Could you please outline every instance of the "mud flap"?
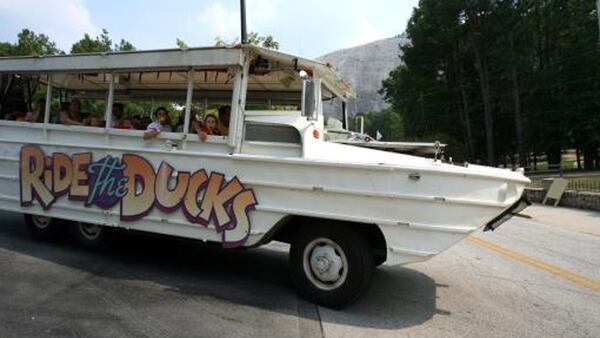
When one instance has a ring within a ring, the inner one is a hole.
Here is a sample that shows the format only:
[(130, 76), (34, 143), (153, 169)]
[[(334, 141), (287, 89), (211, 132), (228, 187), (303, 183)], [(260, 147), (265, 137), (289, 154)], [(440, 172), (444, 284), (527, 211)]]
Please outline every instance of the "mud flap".
[(491, 221), (485, 226), (484, 231), (493, 231), (512, 217), (520, 212), (531, 204), (524, 195), (518, 200), (518, 201), (498, 216)]

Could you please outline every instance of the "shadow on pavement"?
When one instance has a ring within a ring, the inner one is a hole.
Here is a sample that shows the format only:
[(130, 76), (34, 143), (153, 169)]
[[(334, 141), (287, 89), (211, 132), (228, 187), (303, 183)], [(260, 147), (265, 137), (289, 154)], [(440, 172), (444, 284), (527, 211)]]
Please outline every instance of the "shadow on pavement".
[[(100, 278), (108, 279), (114, 297), (134, 297), (152, 302), (153, 293), (160, 292), (155, 288), (132, 289), (131, 282), (136, 281), (161, 285), (161, 289), (188, 297), (197, 298), (199, 302), (212, 299), (310, 319), (321, 317), (322, 321), (351, 326), (393, 330), (418, 325), (428, 320), (435, 314), (450, 314), (436, 308), (436, 288), (442, 287), (429, 277), (417, 271), (400, 267), (382, 267), (377, 269), (370, 290), (357, 302), (341, 311), (320, 308), (317, 312), (314, 306), (296, 298), (288, 270), (287, 252), (261, 248), (249, 250), (223, 250), (218, 247), (185, 240), (136, 234), (126, 234), (123, 239), (104, 252), (91, 252), (77, 246), (73, 240), (66, 238), (50, 243), (41, 242), (30, 238), (20, 215), (1, 212), (0, 248), (16, 254), (26, 255), (88, 273)], [(18, 283), (22, 281), (4, 279), (2, 283)], [(45, 271), (39, 271), (39, 276), (44, 276)]]

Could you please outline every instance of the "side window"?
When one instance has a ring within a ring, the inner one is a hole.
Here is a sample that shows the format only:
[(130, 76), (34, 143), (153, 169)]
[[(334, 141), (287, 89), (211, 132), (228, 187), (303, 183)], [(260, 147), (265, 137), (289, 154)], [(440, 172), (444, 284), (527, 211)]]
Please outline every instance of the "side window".
[(175, 132), (182, 131), (183, 120), (187, 94), (187, 70), (162, 70), (160, 71), (139, 71), (114, 74), (114, 86), (111, 122), (110, 128), (129, 130), (145, 130), (152, 128), (160, 132)]
[(201, 113), (197, 115), (197, 122), (200, 126), (201, 131), (202, 131), (210, 136), (229, 136), (229, 127), (231, 115), (231, 105), (230, 107), (231, 97), (226, 97), (222, 99), (215, 100), (210, 104), (203, 105)]
[[(228, 131), (231, 111), (230, 107), (232, 94), (230, 90), (232, 77), (225, 70), (197, 70), (192, 73), (188, 70), (166, 70), (147, 72), (135, 72), (115, 74), (111, 123), (111, 128), (146, 130), (145, 139), (151, 139), (157, 137), (161, 133), (166, 132), (183, 133), (187, 123), (188, 128), (187, 133), (196, 135), (203, 140), (221, 136), (228, 136)], [(185, 121), (188, 98), (188, 87), (191, 79), (190, 113), (189, 121)], [(193, 140), (194, 136), (187, 137)]]
[(8, 74), (2, 74), (0, 77), (0, 114), (2, 119), (35, 123), (42, 123), (43, 119), (45, 107), (46, 85), (44, 80), (44, 76), (36, 75)]
[(83, 126), (100, 128), (104, 128), (106, 124), (105, 116), (107, 96), (110, 78), (108, 74), (102, 73), (58, 73), (53, 75), (47, 81), (52, 84), (52, 94), (51, 111), (49, 119), (50, 123), (59, 124), (70, 126)]

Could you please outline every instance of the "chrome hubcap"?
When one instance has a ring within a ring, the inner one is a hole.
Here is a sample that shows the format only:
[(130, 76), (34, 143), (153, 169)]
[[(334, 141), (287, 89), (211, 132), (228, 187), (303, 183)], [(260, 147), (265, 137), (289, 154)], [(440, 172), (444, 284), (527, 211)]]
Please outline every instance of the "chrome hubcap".
[(345, 282), (347, 275), (347, 259), (341, 247), (336, 243), (326, 238), (318, 238), (309, 243), (304, 250), (304, 270), (310, 281), (319, 288), (325, 290), (331, 290), (337, 288)]
[(48, 227), (50, 225), (51, 219), (50, 217), (32, 215), (32, 219), (33, 223), (36, 227), (40, 229), (44, 229)]
[(94, 240), (98, 238), (100, 235), (102, 231), (102, 226), (94, 224), (84, 223), (79, 223), (79, 230), (82, 235), (86, 238), (90, 240)]

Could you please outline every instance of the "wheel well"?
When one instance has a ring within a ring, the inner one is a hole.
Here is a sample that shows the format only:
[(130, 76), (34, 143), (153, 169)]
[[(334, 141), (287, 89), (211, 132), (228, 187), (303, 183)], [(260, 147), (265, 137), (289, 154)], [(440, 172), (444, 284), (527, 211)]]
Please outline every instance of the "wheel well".
[(281, 220), (264, 236), (259, 245), (268, 243), (273, 240), (287, 243), (291, 243), (295, 232), (302, 225), (319, 225), (327, 224), (341, 226), (351, 226), (358, 231), (364, 236), (372, 247), (376, 265), (379, 265), (387, 260), (387, 247), (384, 235), (376, 224), (361, 223), (357, 222), (335, 220), (302, 216), (288, 215)]

